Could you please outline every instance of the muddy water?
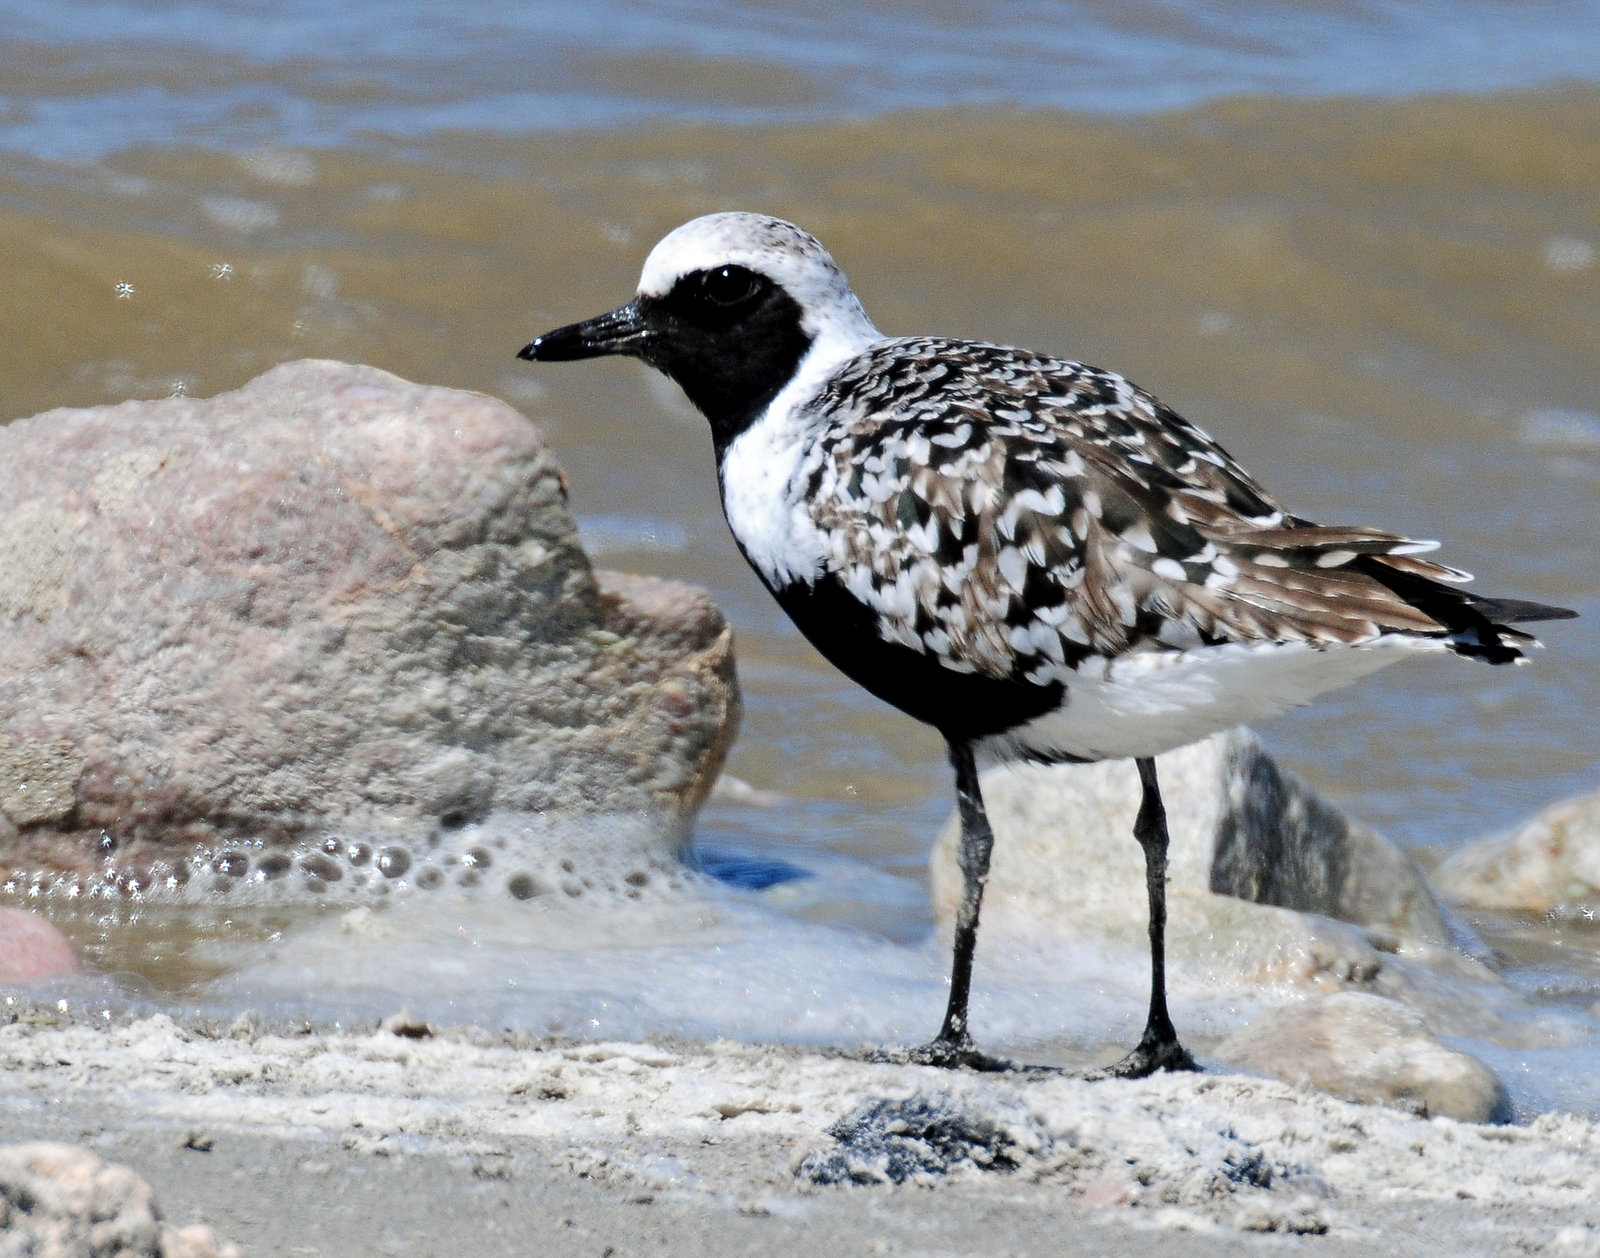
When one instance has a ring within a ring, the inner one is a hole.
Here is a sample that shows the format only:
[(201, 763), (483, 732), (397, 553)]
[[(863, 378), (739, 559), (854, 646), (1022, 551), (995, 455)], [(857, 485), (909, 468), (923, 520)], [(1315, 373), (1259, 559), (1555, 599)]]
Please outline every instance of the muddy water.
[[(849, 687), (801, 642), (738, 558), (719, 516), (707, 433), (673, 390), (631, 363), (532, 368), (512, 356), (533, 333), (625, 300), (650, 243), (682, 219), (716, 208), (759, 208), (798, 220), (825, 239), (886, 333), (934, 331), (1020, 344), (1120, 369), (1214, 433), (1297, 511), (1332, 522), (1370, 522), (1447, 542), (1441, 558), (1476, 571), (1481, 589), (1578, 607), (1585, 620), (1545, 627), (1548, 649), (1529, 669), (1495, 670), (1435, 659), (1402, 666), (1264, 730), (1271, 747), (1346, 808), (1428, 857), (1510, 824), (1550, 799), (1595, 788), (1600, 744), (1590, 712), (1600, 672), (1600, 612), (1592, 577), (1600, 502), (1600, 90), (1579, 84), (1519, 92), (1390, 100), (1243, 98), (1150, 115), (955, 106), (732, 128), (721, 121), (572, 131), (418, 133), (406, 143), (197, 144), (176, 136), (71, 162), (17, 150), (0, 169), (0, 366), (6, 418), (54, 407), (230, 388), (286, 357), (325, 356), (368, 362), (414, 379), (493, 392), (519, 405), (545, 428), (569, 474), (574, 505), (599, 562), (703, 582), (736, 622), (748, 714), (729, 771), (768, 796), (713, 802), (698, 835), (708, 865), (747, 855), (789, 862), (814, 874), (771, 893), (790, 920), (862, 930), (860, 938), (923, 949), (928, 923), (922, 868), (950, 795), (937, 739)], [(1577, 1009), (1600, 999), (1593, 956), (1595, 934), (1569, 924), (1556, 944), (1526, 923), (1484, 925), (1526, 968), (1531, 995)], [(172, 937), (142, 960), (143, 937), (85, 922), (75, 928), (105, 969), (139, 971), (155, 991), (185, 992), (227, 965), (174, 963)], [(906, 1007), (934, 1011), (933, 986)]]

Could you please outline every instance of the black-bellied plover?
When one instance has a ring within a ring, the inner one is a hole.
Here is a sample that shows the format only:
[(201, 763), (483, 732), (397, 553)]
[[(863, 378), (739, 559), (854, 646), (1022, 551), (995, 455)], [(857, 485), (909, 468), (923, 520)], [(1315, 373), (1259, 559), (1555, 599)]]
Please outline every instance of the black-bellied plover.
[(1373, 528), (1316, 526), (1279, 506), (1211, 437), (1117, 374), (1013, 348), (933, 337), (886, 338), (873, 326), (839, 268), (817, 239), (786, 221), (743, 212), (702, 216), (670, 232), (647, 256), (636, 297), (618, 310), (538, 336), (519, 356), (556, 362), (618, 353), (638, 358), (673, 378), (710, 421), (725, 517), (744, 556), (806, 637), (849, 678), (944, 735), (955, 771), (964, 893), (957, 915), (948, 1007), (938, 1037), (910, 1055), (931, 1064), (1001, 1067), (974, 1047), (966, 1015), (979, 910), (994, 840), (980, 793), (979, 766), (1013, 760), (1084, 762), (1133, 757), (1143, 786), (1135, 833), (1146, 858), (1153, 976), (1147, 1022), (1139, 1045), (1108, 1072), (1128, 1076), (1192, 1066), (1167, 1013), (1164, 966), (1167, 829), (1153, 756), (1241, 722), (1260, 721), (1419, 651), (1446, 651), (1499, 664), (1521, 661), (1534, 639), (1509, 625), (1573, 616), (1564, 608), (1474, 596), (1457, 587), (1468, 575), (1419, 556), (1436, 546)]

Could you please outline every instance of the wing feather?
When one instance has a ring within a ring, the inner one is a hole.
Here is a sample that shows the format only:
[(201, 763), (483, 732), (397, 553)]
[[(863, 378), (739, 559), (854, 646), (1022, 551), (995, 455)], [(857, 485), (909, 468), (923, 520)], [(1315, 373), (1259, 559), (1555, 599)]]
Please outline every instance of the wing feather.
[[(1449, 587), (1470, 575), (1419, 556), (1436, 545), (1367, 526), (1321, 526), (1288, 513), (1204, 432), (1116, 374), (1006, 348), (932, 338), (881, 342), (840, 370), (811, 408), (820, 425), (804, 501), (829, 544), (824, 566), (875, 612), (882, 636), (937, 655), (956, 670), (1039, 681), (1060, 677), (1087, 657), (1231, 643), (1361, 643), (1391, 632), (1470, 641), (1471, 653), (1515, 659), (1527, 637), (1489, 619), (1501, 607), (1506, 620), (1545, 618), (1561, 610), (1490, 602)], [(943, 372), (904, 369), (905, 359), (944, 364)]]

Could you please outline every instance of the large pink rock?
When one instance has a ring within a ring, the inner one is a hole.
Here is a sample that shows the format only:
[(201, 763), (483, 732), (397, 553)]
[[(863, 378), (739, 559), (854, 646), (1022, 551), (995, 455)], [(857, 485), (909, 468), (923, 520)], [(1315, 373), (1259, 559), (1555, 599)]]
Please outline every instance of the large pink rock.
[(594, 572), (582, 551), (560, 471), (535, 427), (510, 407), (483, 395), (415, 385), (368, 367), (310, 360), (278, 367), (233, 393), (48, 412), (0, 430), (0, 872), (13, 895), (42, 880), (67, 895), (172, 889), (199, 873), (206, 887), (271, 882), (284, 891), (390, 880), (513, 880), (524, 893), (552, 883), (459, 838), (490, 817), (619, 814), (646, 818), (664, 853), (677, 844), (715, 777), (739, 716), (730, 631), (705, 592), (679, 584)]
[(37, 982), (77, 973), (80, 967), (75, 951), (66, 937), (44, 917), (26, 910), (0, 905), (0, 983), (16, 984)]

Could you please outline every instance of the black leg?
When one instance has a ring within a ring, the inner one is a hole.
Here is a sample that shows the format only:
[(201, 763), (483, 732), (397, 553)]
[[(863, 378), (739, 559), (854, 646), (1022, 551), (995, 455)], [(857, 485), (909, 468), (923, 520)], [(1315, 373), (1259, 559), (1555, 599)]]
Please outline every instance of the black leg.
[(1141, 805), (1135, 824), (1135, 835), (1145, 853), (1152, 974), (1151, 994), (1146, 1026), (1137, 1048), (1099, 1075), (1132, 1078), (1144, 1077), (1159, 1070), (1197, 1070), (1195, 1062), (1179, 1042), (1168, 1012), (1166, 999), (1164, 942), (1166, 918), (1165, 895), (1169, 839), (1164, 806), (1161, 800), (1154, 759), (1142, 758), (1136, 760), (1142, 787)]
[(909, 1059), (918, 1063), (992, 1071), (1013, 1069), (1010, 1063), (983, 1054), (975, 1048), (968, 1027), (968, 1006), (977, 929), (982, 897), (989, 870), (994, 836), (983, 805), (978, 774), (970, 744), (951, 740), (948, 751), (955, 771), (958, 810), (961, 826), (958, 861), (963, 876), (963, 891), (956, 917), (949, 1001), (941, 1029), (934, 1041), (910, 1052)]

